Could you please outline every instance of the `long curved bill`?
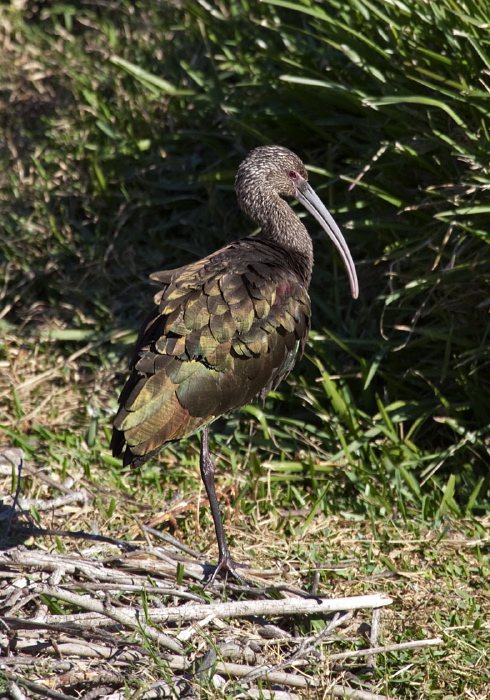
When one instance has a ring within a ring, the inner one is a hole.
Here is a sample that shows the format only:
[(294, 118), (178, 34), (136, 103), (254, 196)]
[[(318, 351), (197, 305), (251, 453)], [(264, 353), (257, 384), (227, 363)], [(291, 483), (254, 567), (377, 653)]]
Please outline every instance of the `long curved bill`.
[(301, 177), (297, 177), (295, 181), (296, 195), (298, 200), (317, 220), (324, 230), (334, 243), (340, 254), (346, 268), (349, 279), (352, 297), (356, 299), (359, 293), (359, 288), (357, 276), (354, 263), (347, 244), (342, 233), (331, 215), (316, 193), (306, 180)]

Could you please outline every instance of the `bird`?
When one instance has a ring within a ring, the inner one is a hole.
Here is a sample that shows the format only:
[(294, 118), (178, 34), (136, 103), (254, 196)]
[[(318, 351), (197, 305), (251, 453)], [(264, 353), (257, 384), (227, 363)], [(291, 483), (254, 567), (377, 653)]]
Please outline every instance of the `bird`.
[(310, 328), (311, 306), (308, 294), (313, 265), (313, 244), (306, 228), (284, 197), (296, 198), (316, 219), (338, 249), (346, 268), (352, 296), (358, 298), (359, 288), (354, 262), (342, 233), (329, 212), (308, 182), (307, 170), (299, 157), (283, 146), (259, 146), (252, 150), (238, 167), (235, 189), (239, 207), (261, 228), (256, 235), (240, 238), (204, 258), (176, 269), (154, 272), (149, 278), (163, 285), (154, 297), (154, 305), (141, 329), (129, 367), (131, 372), (120, 395), (111, 444), (114, 456), (123, 458), (123, 464), (138, 467), (154, 456), (165, 446), (201, 431), (200, 470), (213, 518), (218, 547), (218, 563), (209, 582), (213, 583), (218, 574), (243, 579), (229, 551), (215, 488), (215, 465), (209, 450), (209, 424), (217, 418), (265, 396), (285, 379), (303, 352)]

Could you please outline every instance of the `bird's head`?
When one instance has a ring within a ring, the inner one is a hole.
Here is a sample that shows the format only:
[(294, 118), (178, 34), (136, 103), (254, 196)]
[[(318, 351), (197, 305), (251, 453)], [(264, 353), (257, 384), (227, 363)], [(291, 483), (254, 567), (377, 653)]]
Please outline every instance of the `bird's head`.
[(282, 197), (296, 197), (295, 175), (307, 181), (308, 177), (304, 164), (293, 152), (283, 146), (262, 146), (251, 151), (239, 167), (236, 179), (236, 189), (240, 204), (240, 199), (257, 189), (271, 191)]
[(300, 159), (290, 150), (281, 146), (262, 146), (251, 151), (239, 167), (235, 183), (235, 187), (240, 207), (265, 230), (274, 224), (274, 203), (280, 197), (295, 197), (317, 220), (338, 249), (348, 273), (352, 296), (356, 299), (359, 293), (358, 282), (354, 264), (347, 243), (332, 216), (308, 182), (306, 168)]

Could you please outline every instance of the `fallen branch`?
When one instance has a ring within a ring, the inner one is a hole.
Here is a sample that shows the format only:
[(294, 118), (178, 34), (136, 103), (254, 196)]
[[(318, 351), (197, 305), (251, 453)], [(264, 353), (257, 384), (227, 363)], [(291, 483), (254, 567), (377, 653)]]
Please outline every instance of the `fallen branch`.
[[(15, 656), (5, 657), (1, 657), (0, 662), (0, 672), (2, 672), (5, 667), (34, 667), (39, 664), (39, 659), (35, 657), (24, 655), (17, 655)], [(48, 659), (50, 671), (61, 672), (69, 671), (73, 667), (73, 663), (69, 661), (61, 661), (50, 659)]]
[(63, 694), (40, 685), (15, 674), (12, 674), (6, 671), (2, 670), (2, 675), (9, 680), (17, 685), (22, 686), (30, 690), (39, 695), (51, 698), (54, 700), (73, 700), (74, 697)]
[(142, 528), (144, 532), (151, 534), (156, 537), (181, 550), (185, 553), (189, 555), (198, 559), (202, 559), (202, 554), (191, 548), (186, 545), (175, 538), (167, 534), (148, 526), (142, 524)]
[(54, 688), (61, 686), (67, 688), (70, 686), (75, 686), (81, 684), (111, 684), (122, 683), (124, 680), (122, 675), (108, 670), (100, 670), (87, 668), (85, 669), (74, 669), (56, 676), (52, 679), (43, 679), (42, 683), (44, 687)]
[(184, 652), (181, 643), (162, 633), (144, 622), (145, 613), (141, 610), (127, 607), (123, 608), (116, 608), (107, 602), (103, 603), (89, 596), (82, 596), (65, 590), (60, 588), (41, 585), (34, 585), (32, 590), (39, 595), (44, 595), (56, 598), (110, 618), (121, 624), (141, 632), (150, 639), (154, 640), (164, 647), (178, 654)]
[[(270, 683), (275, 683), (292, 687), (306, 689), (316, 688), (321, 686), (321, 682), (316, 679), (308, 678), (296, 674), (281, 672), (270, 672), (264, 678)], [(355, 700), (395, 700), (386, 696), (358, 689), (355, 689), (339, 685), (335, 685), (328, 690), (335, 697), (340, 697)], [(253, 669), (249, 666), (238, 664), (234, 664), (223, 662), (218, 662), (215, 667), (217, 672), (231, 677), (242, 678), (248, 676)]]
[[(369, 639), (371, 648), (377, 647), (379, 634), (381, 614), (381, 609), (375, 608), (372, 614), (370, 635)], [(367, 660), (367, 664), (369, 667), (374, 669), (376, 667), (377, 661), (375, 654), (370, 654)]]
[(41, 470), (43, 469), (38, 469), (28, 462), (24, 461), (24, 467), (27, 473), (33, 477), (33, 479), (38, 479), (52, 488), (63, 493), (68, 494), (72, 493), (73, 489), (65, 484), (55, 480), (50, 477)]
[(7, 685), (5, 689), (7, 693), (11, 696), (13, 700), (27, 700), (26, 696), (15, 682), (11, 681)]
[(140, 593), (143, 591), (148, 595), (168, 596), (185, 600), (190, 600), (200, 603), (204, 603), (204, 598), (202, 596), (175, 588), (149, 585), (146, 577), (141, 577), (141, 584), (103, 583), (98, 582), (91, 585), (87, 583), (80, 584), (78, 583), (64, 584), (67, 590), (84, 588), (87, 592), (91, 591), (96, 592), (107, 591), (111, 593), (128, 593), (135, 592)]
[(249, 682), (258, 678), (265, 676), (270, 672), (275, 672), (287, 667), (296, 664), (300, 659), (304, 659), (332, 633), (334, 629), (352, 617), (352, 611), (341, 617), (337, 612), (330, 622), (314, 640), (305, 640), (298, 649), (282, 662), (271, 667), (266, 666), (257, 668), (248, 675), (245, 680)]
[[(154, 622), (166, 623), (199, 621), (212, 614), (218, 618), (232, 618), (254, 616), (316, 615), (340, 611), (386, 606), (392, 603), (391, 599), (382, 594), (331, 599), (312, 598), (314, 599), (288, 598), (278, 600), (241, 601), (226, 603), (188, 605), (163, 609), (152, 609), (147, 611), (148, 619)], [(108, 616), (122, 623), (134, 627), (138, 618), (143, 614), (141, 610), (129, 607), (123, 608), (124, 612), (101, 603), (88, 596), (81, 596), (61, 588), (36, 584), (32, 589), (35, 593), (56, 598), (94, 612)]]
[(362, 650), (347, 652), (333, 654), (329, 656), (329, 660), (338, 660), (350, 658), (353, 658), (397, 651), (408, 649), (412, 649), (438, 645), (443, 643), (442, 638), (431, 638), (433, 639), (420, 640), (378, 647), (370, 648)]
[(232, 618), (258, 616), (320, 615), (334, 612), (386, 606), (391, 604), (393, 600), (382, 594), (359, 596), (332, 599), (316, 598), (286, 598), (278, 600), (264, 600), (242, 601), (204, 605), (187, 605), (183, 607), (150, 610), (148, 613), (151, 620), (155, 622), (173, 622), (195, 621), (203, 619), (211, 614), (218, 618)]
[[(70, 493), (50, 499), (40, 499), (18, 498), (19, 507), (23, 510), (28, 510), (33, 506), (39, 512), (53, 510), (75, 503), (85, 505), (88, 503), (89, 497), (86, 491), (72, 491)], [(12, 507), (15, 507), (14, 502)]]
[(295, 693), (290, 693), (286, 691), (278, 691), (276, 690), (270, 691), (266, 689), (259, 689), (249, 688), (246, 693), (241, 693), (235, 696), (235, 698), (245, 700), (249, 698), (256, 698), (259, 700), (301, 700), (300, 696)]
[(55, 647), (48, 641), (41, 641), (23, 640), (16, 645), (16, 649), (24, 654), (30, 654), (35, 655), (44, 654), (48, 656), (54, 656), (58, 658), (65, 658), (76, 657), (80, 659), (92, 659), (109, 660), (117, 657), (118, 661), (132, 663), (146, 658), (137, 650), (122, 650), (118, 645), (106, 646), (91, 642), (71, 641), (57, 642)]
[[(178, 554), (162, 548), (143, 546), (139, 543), (130, 543), (100, 536), (89, 536), (85, 533), (79, 532), (37, 530), (33, 528), (16, 528), (17, 533), (50, 535), (57, 536), (69, 536), (82, 539), (95, 539), (119, 546), (124, 546), (125, 550), (132, 547), (132, 551), (118, 554), (99, 563), (84, 558), (71, 556), (32, 551), (27, 552), (15, 550), (10, 553), (0, 553), (0, 562), (10, 567), (14, 564), (29, 570), (51, 571), (61, 566), (66, 568), (66, 573), (73, 574), (76, 570), (91, 580), (116, 581), (133, 583), (138, 577), (132, 576), (121, 569), (109, 568), (106, 564), (112, 561), (120, 566), (143, 570), (152, 574), (165, 575), (175, 578), (178, 564), (183, 564), (185, 575), (200, 581), (205, 578), (206, 571), (213, 568), (202, 564), (185, 559)], [(131, 561), (127, 562), (127, 557), (131, 557)]]
[[(0, 562), (8, 566), (14, 564), (30, 570), (52, 572), (60, 569), (66, 574), (72, 574), (82, 575), (90, 581), (140, 585), (147, 585), (147, 577), (135, 574), (131, 574), (79, 556), (54, 554), (43, 552), (14, 550), (10, 553), (0, 553)], [(172, 571), (177, 568), (177, 561), (173, 560), (171, 565), (166, 568)], [(135, 550), (129, 555), (137, 557), (141, 550)], [(122, 553), (117, 559), (123, 558)]]

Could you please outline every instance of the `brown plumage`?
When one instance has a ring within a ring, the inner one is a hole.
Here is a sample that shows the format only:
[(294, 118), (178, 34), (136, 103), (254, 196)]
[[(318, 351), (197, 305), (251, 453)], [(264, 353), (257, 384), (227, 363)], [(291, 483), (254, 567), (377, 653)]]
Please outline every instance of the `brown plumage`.
[(201, 447), (201, 473), (209, 498), (219, 545), (219, 562), (211, 580), (221, 571), (229, 571), (239, 577), (228, 551), (214, 486), (214, 466), (208, 451), (208, 424), (217, 417), (240, 407), (275, 388), (288, 374), (302, 354), (310, 326), (310, 304), (308, 290), (313, 262), (312, 242), (304, 226), (281, 196), (296, 196), (318, 220), (337, 246), (347, 267), (353, 296), (357, 297), (358, 289), (354, 266), (346, 244), (337, 226), (307, 182), (306, 170), (298, 157), (282, 146), (255, 148), (240, 166), (236, 180), (236, 191), (240, 206), (262, 228), (257, 237), (241, 239), (192, 264), (173, 270), (154, 273), (151, 278), (161, 283), (163, 288), (154, 296), (155, 307), (141, 330), (130, 366), (132, 372), (122, 392), (111, 445), (115, 456), (123, 454), (124, 464), (141, 465), (168, 443), (188, 436), (203, 428)]

